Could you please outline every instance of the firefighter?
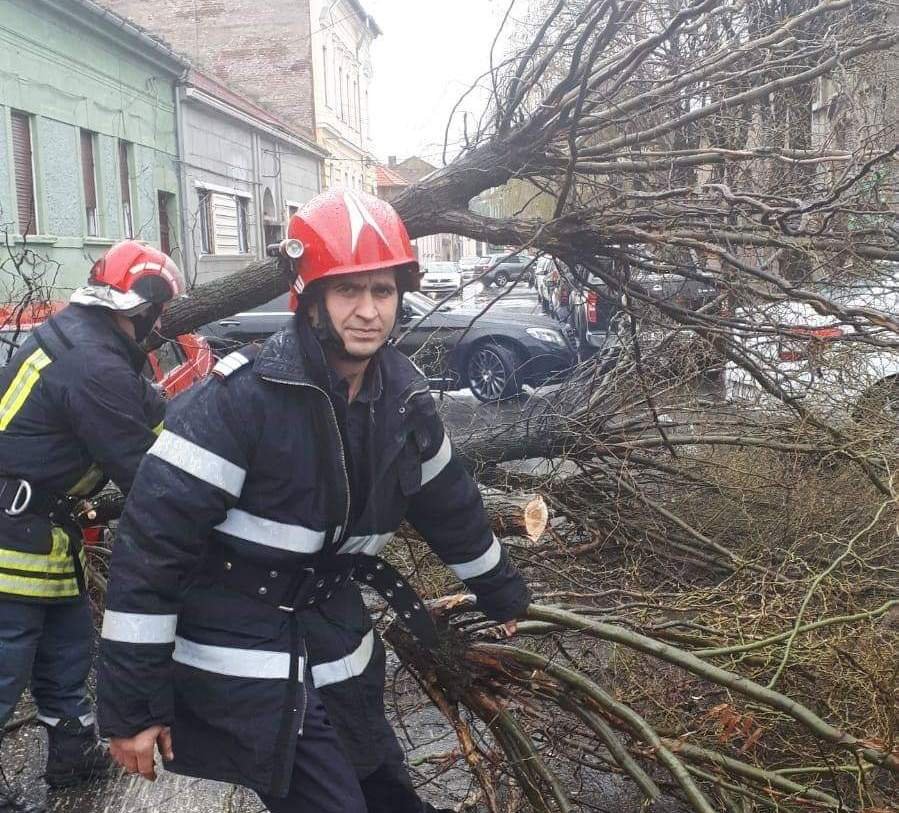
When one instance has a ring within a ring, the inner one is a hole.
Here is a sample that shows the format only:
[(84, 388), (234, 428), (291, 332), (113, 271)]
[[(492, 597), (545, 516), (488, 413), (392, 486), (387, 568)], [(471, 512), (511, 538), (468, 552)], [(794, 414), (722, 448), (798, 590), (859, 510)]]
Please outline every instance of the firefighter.
[(113, 557), (100, 651), (98, 713), (101, 734), (111, 737), (111, 754), (129, 771), (153, 779), (155, 745), (174, 772), (245, 785), (256, 790), (273, 813), (400, 813), (430, 810), (413, 791), (400, 746), (384, 713), (385, 650), (363, 602), (359, 584), (372, 586), (392, 605), (399, 619), (431, 646), (435, 639), (430, 615), (403, 577), (378, 556), (405, 517), (477, 597), (480, 610), (510, 630), (529, 602), (529, 589), (490, 529), (478, 489), (453, 452), (423, 375), (387, 341), (400, 311), (402, 294), (417, 287), (418, 268), (404, 224), (388, 203), (354, 191), (331, 191), (314, 198), (292, 219), (289, 233), (305, 250), (294, 268), (295, 318), (261, 347), (251, 345), (222, 359), (208, 379), (171, 404), (165, 430), (147, 456), (125, 508)]
[[(132, 240), (115, 245), (93, 266), (87, 285), (74, 291), (68, 306), (33, 330), (0, 375), (0, 726), (9, 719), (29, 679), (41, 722), (48, 728), (49, 740), (46, 780), (53, 787), (73, 784), (104, 768), (105, 755), (95, 747), (94, 720), (85, 687), (91, 660), (92, 626), (84, 585), (81, 534), (72, 510), (111, 479), (124, 492), (130, 490), (139, 462), (156, 439), (165, 412), (162, 398), (141, 374), (146, 358), (138, 343), (148, 336), (167, 302), (185, 291), (184, 277), (167, 255)], [(5, 782), (0, 782), (0, 810), (14, 810), (22, 804)]]

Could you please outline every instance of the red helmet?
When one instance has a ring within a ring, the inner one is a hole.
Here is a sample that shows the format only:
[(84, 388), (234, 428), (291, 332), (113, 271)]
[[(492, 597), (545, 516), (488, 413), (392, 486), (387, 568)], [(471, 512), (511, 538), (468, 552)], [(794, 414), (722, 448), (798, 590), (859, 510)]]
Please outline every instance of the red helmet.
[(302, 242), (303, 254), (297, 261), (297, 273), (292, 289), (299, 295), (308, 284), (325, 277), (398, 267), (407, 273), (401, 283), (402, 290), (418, 289), (419, 266), (406, 229), (400, 217), (390, 204), (371, 195), (353, 190), (332, 190), (316, 196), (291, 218), (287, 236)]
[(174, 261), (165, 253), (136, 241), (128, 240), (114, 245), (91, 268), (87, 286), (76, 290), (70, 300), (81, 304), (98, 305), (119, 311), (130, 311), (147, 304), (161, 305), (186, 293), (186, 284), (184, 275)]

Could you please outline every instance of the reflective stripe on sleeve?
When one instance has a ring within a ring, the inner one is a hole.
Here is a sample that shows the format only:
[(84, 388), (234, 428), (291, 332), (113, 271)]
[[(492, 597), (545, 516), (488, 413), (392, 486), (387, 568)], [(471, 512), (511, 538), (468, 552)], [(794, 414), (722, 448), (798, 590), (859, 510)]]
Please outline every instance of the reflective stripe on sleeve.
[(450, 569), (456, 574), (459, 579), (464, 580), (470, 579), (484, 574), (492, 570), (500, 562), (502, 549), (496, 536), (493, 536), (493, 542), (482, 555), (471, 561), (455, 564), (449, 564)]
[(390, 541), (394, 535), (394, 531), (388, 533), (349, 537), (339, 551), (339, 554), (350, 554), (361, 553), (372, 556), (377, 555)]
[(164, 428), (161, 434), (148, 453), (193, 476), (225, 491), (236, 497), (240, 494), (246, 474), (246, 470), (222, 457)]
[(422, 462), (421, 485), (423, 486), (436, 477), (446, 466), (450, 462), (452, 455), (452, 449), (450, 440), (448, 435), (444, 433), (443, 442), (435, 455), (429, 459)]
[(0, 431), (5, 430), (24, 404), (40, 376), (41, 370), (53, 361), (41, 348), (31, 353), (18, 370), (0, 401)]
[(370, 662), (374, 647), (374, 633), (371, 629), (363, 638), (359, 646), (352, 652), (346, 656), (333, 661), (311, 666), (311, 672), (313, 685), (318, 688), (344, 681), (361, 675)]
[(216, 530), (247, 541), (271, 547), (298, 553), (312, 553), (321, 549), (325, 538), (325, 532), (315, 530), (299, 525), (286, 524), (254, 515), (239, 509), (230, 509), (224, 522), (216, 526)]
[(165, 644), (174, 642), (178, 617), (174, 614), (145, 614), (105, 610), (102, 628), (101, 637), (106, 640), (138, 644)]
[[(201, 644), (176, 635), (173, 660), (179, 663), (212, 673), (234, 677), (261, 679), (288, 679), (290, 670), (290, 653), (261, 650), (253, 650)], [(299, 683), (303, 681), (304, 657), (299, 657), (298, 671)]]

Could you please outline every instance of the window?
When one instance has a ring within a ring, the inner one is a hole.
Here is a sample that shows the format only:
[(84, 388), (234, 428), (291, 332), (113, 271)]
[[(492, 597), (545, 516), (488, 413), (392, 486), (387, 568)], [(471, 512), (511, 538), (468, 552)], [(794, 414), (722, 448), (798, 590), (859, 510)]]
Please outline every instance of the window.
[(171, 215), (173, 211), (174, 203), (174, 195), (163, 191), (158, 191), (158, 203), (159, 223), (160, 245), (161, 250), (171, 257), (173, 245), (171, 226)]
[(19, 231), (22, 235), (37, 234), (37, 219), (35, 193), (33, 154), (31, 132), (31, 117), (19, 111), (11, 111), (13, 155), (16, 197)]
[(80, 130), (81, 162), (86, 220), (87, 236), (97, 237), (99, 233), (95, 160), (95, 134), (86, 130)]
[(119, 140), (118, 145), (120, 192), (121, 192), (123, 233), (126, 238), (130, 239), (134, 237), (133, 218), (131, 196), (131, 176), (129, 154), (131, 145), (127, 141)]
[(214, 255), (235, 255), (249, 253), (248, 226), (248, 200), (241, 196), (204, 190), (199, 190), (199, 215), (198, 224), (202, 253)]
[(358, 83), (354, 80), (353, 85), (353, 92), (352, 96), (353, 106), (353, 125), (356, 130), (360, 130), (359, 119), (358, 87)]
[(346, 112), (345, 121), (351, 124), (352, 114), (352, 105), (351, 78), (348, 70), (346, 77)]
[(326, 45), (322, 45), (322, 78), (324, 93), (324, 100), (326, 105), (330, 107), (330, 97), (328, 85), (328, 50)]
[(344, 86), (343, 79), (343, 72), (342, 67), (338, 67), (338, 81), (339, 103), (339, 116), (342, 121), (345, 115)]
[(237, 220), (237, 232), (239, 253), (244, 254), (248, 253), (249, 249), (248, 240), (248, 222), (247, 201), (243, 198), (237, 197), (235, 200), (236, 204)]

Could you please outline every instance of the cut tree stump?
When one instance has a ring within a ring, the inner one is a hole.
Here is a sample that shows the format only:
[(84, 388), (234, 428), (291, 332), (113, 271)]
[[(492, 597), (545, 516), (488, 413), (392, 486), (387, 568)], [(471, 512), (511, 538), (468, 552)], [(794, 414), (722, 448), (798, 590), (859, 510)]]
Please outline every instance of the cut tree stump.
[(481, 492), (493, 531), (499, 537), (515, 536), (525, 538), (535, 544), (547, 528), (549, 517), (548, 507), (541, 495), (532, 493), (507, 493), (491, 489), (482, 488)]

